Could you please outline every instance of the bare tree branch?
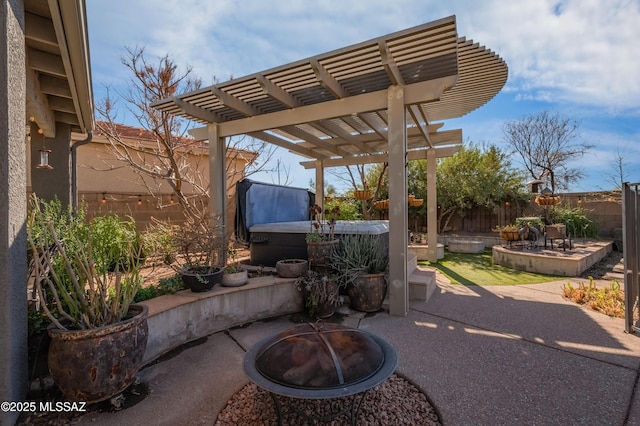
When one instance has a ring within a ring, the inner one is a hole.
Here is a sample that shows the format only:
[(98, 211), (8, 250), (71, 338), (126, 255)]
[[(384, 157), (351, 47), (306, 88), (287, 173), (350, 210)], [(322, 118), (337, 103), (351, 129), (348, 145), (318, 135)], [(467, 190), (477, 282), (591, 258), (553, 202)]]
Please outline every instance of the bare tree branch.
[(554, 192), (558, 189), (568, 189), (569, 184), (577, 181), (583, 176), (583, 172), (576, 168), (571, 168), (566, 164), (582, 156), (594, 146), (579, 141), (579, 126), (577, 122), (559, 114), (554, 114), (544, 111), (516, 120), (507, 122), (504, 126), (503, 130), (506, 141), (510, 147), (512, 152), (519, 155), (522, 164), (528, 175), (533, 179), (539, 179), (546, 178)]

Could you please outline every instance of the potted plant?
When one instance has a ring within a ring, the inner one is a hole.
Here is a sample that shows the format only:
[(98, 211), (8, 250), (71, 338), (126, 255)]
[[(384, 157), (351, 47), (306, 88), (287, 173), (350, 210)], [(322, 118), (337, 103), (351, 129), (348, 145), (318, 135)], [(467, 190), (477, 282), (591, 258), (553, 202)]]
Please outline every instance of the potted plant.
[(310, 267), (316, 265), (320, 266), (328, 264), (332, 253), (336, 250), (339, 244), (339, 240), (335, 238), (335, 225), (340, 214), (340, 210), (339, 206), (323, 211), (320, 206), (315, 205), (309, 209), (311, 217), (311, 228), (310, 232), (306, 234), (307, 252)]
[(140, 271), (143, 257), (137, 237), (133, 237), (123, 245), (122, 235), (135, 235), (135, 223), (121, 219), (97, 217), (86, 223), (84, 208), (77, 211), (63, 209), (58, 201), (43, 202), (33, 195), (27, 225), (27, 232), (34, 271), (33, 285), (42, 309), (51, 322), (48, 332), (51, 339), (48, 354), (49, 371), (54, 381), (66, 398), (72, 401), (98, 402), (111, 398), (126, 389), (134, 380), (146, 349), (148, 329), (146, 320), (148, 312), (146, 306), (131, 304), (142, 282)]
[(528, 227), (515, 224), (511, 224), (497, 228), (501, 239), (507, 241), (516, 241), (522, 239), (527, 239), (529, 231)]
[(338, 273), (340, 285), (346, 285), (352, 308), (364, 312), (374, 312), (381, 309), (386, 294), (388, 263), (388, 249), (385, 244), (381, 244), (379, 236), (368, 234), (345, 235), (342, 239), (342, 250), (332, 256), (331, 266)]
[(242, 267), (237, 257), (237, 249), (230, 245), (227, 250), (228, 256), (231, 260), (231, 262), (224, 269), (221, 282), (223, 286), (232, 287), (242, 286), (248, 282), (248, 272), (246, 268)]
[(342, 304), (342, 298), (339, 294), (339, 286), (335, 278), (329, 274), (316, 271), (309, 269), (296, 280), (296, 286), (298, 290), (302, 292), (305, 306), (309, 315), (318, 318), (326, 318), (333, 315), (336, 307)]
[(207, 216), (201, 220), (188, 219), (183, 225), (176, 229), (173, 235), (178, 252), (177, 262), (172, 266), (181, 276), (185, 285), (193, 292), (203, 292), (211, 290), (214, 285), (222, 281), (223, 269), (216, 265), (221, 252), (223, 239), (220, 234), (218, 227), (212, 224)]
[(285, 278), (296, 278), (300, 276), (307, 271), (308, 267), (308, 261), (303, 259), (284, 259), (277, 261), (275, 266), (278, 276)]

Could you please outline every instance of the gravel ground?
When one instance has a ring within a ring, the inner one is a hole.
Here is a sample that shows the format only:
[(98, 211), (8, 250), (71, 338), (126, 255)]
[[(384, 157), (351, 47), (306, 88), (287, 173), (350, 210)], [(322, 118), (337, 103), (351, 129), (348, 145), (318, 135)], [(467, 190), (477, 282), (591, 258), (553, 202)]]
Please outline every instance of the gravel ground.
[(621, 262), (623, 257), (623, 253), (619, 251), (613, 250), (610, 254), (598, 262), (593, 265), (588, 269), (581, 274), (581, 278), (587, 278), (592, 277), (596, 280), (604, 279), (607, 274), (613, 271), (614, 267), (620, 262)]
[[(359, 411), (358, 424), (374, 425), (441, 425), (439, 414), (425, 394), (407, 380), (397, 375), (392, 375), (388, 380), (366, 393)], [(268, 393), (252, 383), (249, 383), (231, 398), (218, 417), (216, 426), (235, 426), (241, 424), (245, 426), (269, 426), (278, 425), (274, 402)], [(282, 425), (320, 424), (343, 425), (351, 424), (351, 419), (345, 415), (340, 415), (328, 423), (309, 420), (305, 424), (305, 418), (300, 413), (307, 415), (326, 416), (340, 411), (340, 407), (350, 404), (351, 398), (340, 398), (328, 400), (308, 400), (280, 397), (282, 408), (290, 412), (282, 415)]]

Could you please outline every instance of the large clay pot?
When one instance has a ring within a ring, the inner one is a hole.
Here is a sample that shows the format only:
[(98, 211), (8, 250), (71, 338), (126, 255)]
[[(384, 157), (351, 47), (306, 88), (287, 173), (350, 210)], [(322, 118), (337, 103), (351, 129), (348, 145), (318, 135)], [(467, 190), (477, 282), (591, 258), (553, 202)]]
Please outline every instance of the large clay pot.
[(277, 262), (275, 266), (278, 276), (285, 278), (296, 278), (300, 276), (307, 271), (308, 267), (308, 261), (303, 259), (284, 259)]
[(309, 264), (310, 267), (325, 265), (328, 265), (330, 262), (331, 256), (334, 251), (338, 249), (339, 244), (339, 240), (336, 239), (328, 241), (312, 242), (307, 242), (307, 252)]
[[(326, 318), (330, 317), (335, 313), (336, 307), (335, 300), (325, 300), (319, 301), (317, 300), (312, 304), (310, 291), (304, 286), (302, 286), (303, 299), (305, 302), (305, 307), (309, 316), (316, 318)], [(327, 287), (327, 292), (332, 294), (337, 297), (339, 290), (338, 284), (334, 280), (330, 280), (325, 283)]]
[(148, 333), (147, 319), (148, 309), (145, 305), (131, 305), (128, 316), (121, 322), (93, 329), (68, 331), (52, 328), (48, 330), (51, 340), (48, 356), (48, 363), (51, 376), (66, 398), (71, 401), (83, 401), (90, 403), (106, 400), (120, 393), (132, 384), (141, 365), (147, 343)]
[(375, 312), (381, 309), (386, 293), (386, 282), (384, 273), (377, 273), (375, 274), (364, 274), (357, 277), (352, 284), (348, 284), (347, 292), (353, 309), (364, 312)]
[(214, 268), (214, 272), (209, 272), (209, 267), (203, 267), (199, 269), (193, 268), (188, 270), (184, 269), (180, 271), (183, 282), (187, 288), (191, 289), (192, 292), (205, 292), (211, 290), (215, 284), (220, 283), (222, 278), (223, 272), (223, 268)]

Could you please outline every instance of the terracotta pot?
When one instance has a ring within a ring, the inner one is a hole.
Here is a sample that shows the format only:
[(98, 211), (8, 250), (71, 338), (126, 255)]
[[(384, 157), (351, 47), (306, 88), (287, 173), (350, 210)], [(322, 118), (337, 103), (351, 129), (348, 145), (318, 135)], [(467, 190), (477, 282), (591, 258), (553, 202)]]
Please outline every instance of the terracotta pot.
[(214, 272), (209, 272), (209, 267), (203, 267), (199, 268), (194, 268), (188, 270), (184, 269), (180, 272), (183, 282), (187, 288), (191, 289), (192, 292), (205, 292), (211, 290), (215, 284), (220, 283), (222, 278), (223, 272), (222, 268), (214, 268)]
[(285, 278), (296, 278), (300, 276), (307, 271), (308, 267), (308, 261), (303, 259), (284, 259), (277, 262), (275, 266), (278, 276)]
[(244, 285), (248, 282), (248, 270), (242, 270), (237, 272), (232, 273), (224, 272), (221, 280), (221, 284), (226, 287), (236, 287)]
[(386, 282), (384, 273), (377, 273), (375, 274), (364, 274), (357, 277), (352, 284), (347, 287), (347, 292), (353, 309), (364, 312), (375, 312), (381, 309), (386, 293)]
[(53, 379), (66, 398), (71, 401), (84, 401), (92, 403), (106, 400), (120, 393), (132, 384), (141, 365), (147, 343), (148, 333), (147, 319), (148, 309), (145, 305), (131, 305), (128, 317), (121, 322), (94, 329), (68, 331), (52, 328), (48, 331), (51, 338), (48, 356), (49, 369)]
[(310, 267), (329, 264), (332, 253), (338, 248), (339, 244), (339, 240), (335, 239), (334, 240), (317, 242), (307, 242), (307, 253), (309, 265)]

